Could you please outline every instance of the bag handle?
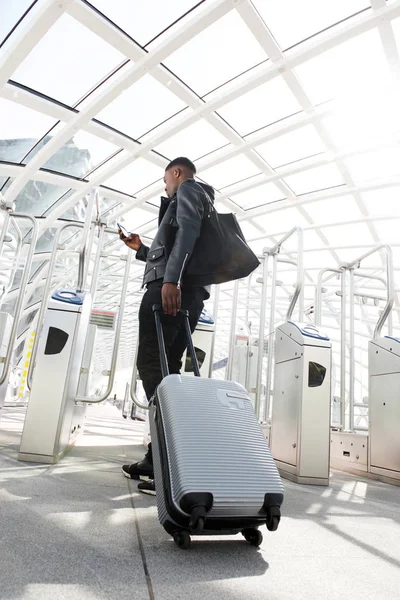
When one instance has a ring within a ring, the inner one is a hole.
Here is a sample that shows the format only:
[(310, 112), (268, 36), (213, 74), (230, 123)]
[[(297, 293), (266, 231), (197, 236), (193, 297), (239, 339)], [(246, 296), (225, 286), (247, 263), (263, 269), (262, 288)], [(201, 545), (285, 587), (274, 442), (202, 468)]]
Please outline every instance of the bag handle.
[[(164, 339), (160, 315), (162, 309), (160, 305), (153, 305), (152, 309), (155, 317), (156, 328), (158, 343), (162, 376), (163, 378), (169, 375), (169, 371)], [(200, 377), (200, 371), (194, 347), (190, 329), (189, 316), (189, 311), (180, 308), (179, 313), (184, 317), (184, 323), (189, 352), (193, 363), (194, 372), (195, 376)]]
[(189, 317), (189, 312), (186, 310), (180, 309), (179, 313), (180, 312), (184, 317), (185, 328), (188, 345), (187, 347), (192, 360), (194, 371), (195, 376), (200, 377), (200, 371), (197, 358), (194, 347), (190, 328)]
[(160, 317), (161, 307), (160, 305), (153, 305), (152, 309), (155, 317), (155, 320), (157, 336), (159, 351), (160, 360), (162, 376), (164, 378), (169, 375), (169, 371), (164, 339), (161, 321)]

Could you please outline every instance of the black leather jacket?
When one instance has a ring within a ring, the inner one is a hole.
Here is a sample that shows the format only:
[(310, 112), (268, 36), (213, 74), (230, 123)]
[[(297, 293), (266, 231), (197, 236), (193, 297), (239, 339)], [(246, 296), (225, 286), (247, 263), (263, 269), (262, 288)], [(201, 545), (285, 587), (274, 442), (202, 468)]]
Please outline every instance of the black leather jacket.
[(180, 287), (185, 284), (185, 273), (190, 274), (190, 258), (196, 251), (195, 245), (200, 235), (202, 220), (209, 208), (209, 201), (214, 202), (214, 189), (207, 185), (197, 182), (193, 179), (189, 179), (180, 185), (175, 195), (171, 198), (161, 198), (161, 204), (159, 214), (159, 227), (150, 248), (142, 244), (136, 254), (136, 258), (146, 262), (143, 285), (162, 278), (164, 283), (175, 283)]

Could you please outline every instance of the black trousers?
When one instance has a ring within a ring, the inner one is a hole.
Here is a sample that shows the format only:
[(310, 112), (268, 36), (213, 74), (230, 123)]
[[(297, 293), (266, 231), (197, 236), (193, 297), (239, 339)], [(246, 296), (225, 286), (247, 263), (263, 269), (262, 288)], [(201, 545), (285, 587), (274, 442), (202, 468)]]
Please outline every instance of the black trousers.
[[(161, 293), (162, 281), (158, 280), (148, 284), (146, 292), (143, 297), (139, 311), (139, 344), (137, 362), (138, 371), (148, 400), (153, 396), (156, 388), (162, 379), (157, 336), (154, 315), (152, 309), (153, 304), (162, 304)], [(161, 312), (161, 319), (169, 369), (170, 374), (179, 374), (182, 367), (182, 358), (187, 346), (187, 341), (184, 326), (184, 319), (182, 315), (170, 316)], [(193, 333), (204, 306), (204, 300), (207, 292), (201, 287), (182, 287), (181, 307), (189, 312), (190, 331)], [(151, 444), (149, 444), (149, 450), (146, 456), (152, 463)]]

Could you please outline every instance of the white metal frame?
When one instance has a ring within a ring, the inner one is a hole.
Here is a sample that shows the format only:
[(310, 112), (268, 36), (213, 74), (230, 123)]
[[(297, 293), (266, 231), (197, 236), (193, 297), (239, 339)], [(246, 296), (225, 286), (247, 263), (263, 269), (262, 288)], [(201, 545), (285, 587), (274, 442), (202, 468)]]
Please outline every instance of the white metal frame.
[[(160, 167), (160, 179), (167, 160), (151, 150), (180, 130), (201, 119), (205, 120), (226, 138), (229, 147), (225, 150), (205, 157), (197, 161), (199, 173), (237, 156), (245, 156), (255, 165), (260, 175), (237, 184), (217, 195), (217, 200), (237, 214), (239, 221), (251, 223), (261, 234), (253, 240), (269, 238), (273, 244), (285, 232), (267, 231), (258, 221), (258, 217), (293, 207), (308, 224), (303, 231), (315, 231), (336, 264), (340, 264), (337, 248), (330, 245), (325, 234), (327, 228), (361, 222), (367, 223), (373, 242), (366, 249), (380, 243), (374, 223), (399, 217), (395, 215), (369, 216), (361, 194), (369, 190), (397, 189), (400, 185), (400, 176), (356, 185), (346, 166), (346, 158), (369, 150), (367, 145), (338, 153), (322, 122), (322, 118), (333, 110), (332, 102), (318, 107), (313, 106), (294, 71), (297, 66), (348, 40), (375, 28), (379, 31), (386, 58), (397, 81), (399, 73), (399, 55), (391, 22), (400, 15), (400, 0), (388, 4), (383, 0), (371, 0), (372, 10), (359, 15), (333, 28), (325, 34), (302, 44), (288, 54), (284, 54), (250, 1), (246, 0), (211, 0), (195, 10), (192, 16), (166, 36), (149, 52), (144, 52), (127, 36), (98, 13), (79, 0), (39, 0), (13, 34), (0, 61), (0, 93), (2, 97), (62, 121), (63, 127), (36, 155), (26, 166), (0, 164), (0, 175), (15, 177), (4, 198), (11, 203), (29, 180), (43, 181), (75, 190), (69, 199), (55, 204), (39, 222), (40, 234), (50, 227), (59, 226), (57, 219), (96, 186), (100, 186), (100, 193), (122, 205), (113, 213), (113, 219), (137, 207), (149, 212), (149, 223), (139, 229), (142, 235), (154, 231), (157, 208), (149, 203), (164, 187), (155, 183), (134, 198), (120, 191), (101, 188), (101, 184), (114, 174), (140, 157)], [(68, 14), (131, 60), (132, 64), (113, 76), (96, 90), (83, 110), (76, 113), (52, 101), (6, 82), (15, 70), (46, 32), (63, 14)], [(267, 62), (246, 79), (227, 85), (209, 101), (202, 100), (177, 78), (163, 67), (162, 61), (196, 35), (233, 10), (236, 11), (265, 51)], [(146, 74), (151, 75), (190, 108), (183, 115), (150, 135), (145, 143), (139, 144), (126, 136), (92, 120), (95, 116), (124, 90)], [(265, 128), (246, 142), (217, 114), (219, 108), (276, 77), (282, 77), (304, 111)], [(50, 173), (41, 169), (47, 161), (80, 128), (121, 148), (120, 157), (93, 174), (89, 181), (80, 181), (61, 174)], [(309, 124), (313, 125), (326, 148), (328, 154), (299, 161), (276, 173), (254, 150), (258, 145)], [(345, 182), (341, 187), (309, 193), (297, 197), (285, 182), (285, 177), (326, 164), (336, 164)], [(313, 223), (306, 206), (322, 200), (327, 202), (348, 194), (352, 195), (360, 210), (361, 219), (323, 223)], [(235, 195), (262, 186), (273, 181), (282, 192), (283, 201), (246, 210), (236, 205)], [(115, 306), (112, 296), (103, 289), (97, 298), (111, 307)], [(27, 288), (30, 292), (43, 283), (46, 267)], [(128, 298), (126, 314), (136, 309), (137, 299)], [(312, 268), (306, 268), (307, 281), (312, 282)], [(361, 246), (355, 243), (339, 247), (345, 250)], [(114, 279), (110, 271), (105, 270), (104, 275), (110, 282)], [(315, 249), (305, 248), (305, 256)], [(123, 284), (119, 274), (118, 279), (117, 287)], [(382, 148), (390, 142), (378, 142)], [(399, 142), (394, 135), (392, 143)], [(40, 257), (48, 261), (49, 255)], [(66, 258), (66, 251), (59, 254)]]

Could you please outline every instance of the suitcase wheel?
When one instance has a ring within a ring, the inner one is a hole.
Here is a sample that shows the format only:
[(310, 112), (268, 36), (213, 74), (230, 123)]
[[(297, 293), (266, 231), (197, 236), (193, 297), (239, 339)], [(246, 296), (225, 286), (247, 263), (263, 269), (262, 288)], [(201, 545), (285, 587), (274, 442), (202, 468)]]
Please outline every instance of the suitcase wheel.
[(251, 528), (247, 528), (242, 531), (242, 534), (246, 540), (247, 541), (252, 545), (256, 547), (260, 546), (263, 540), (263, 537), (261, 532), (257, 529)]
[(204, 530), (205, 520), (203, 517), (199, 517), (196, 522), (190, 522), (189, 525), (193, 534), (199, 534)]
[(175, 543), (179, 548), (184, 549), (188, 549), (189, 547), (191, 542), (191, 538), (189, 532), (185, 530), (182, 530), (175, 533), (174, 532), (173, 538)]
[(280, 509), (278, 506), (273, 506), (268, 509), (267, 514), (266, 525), (268, 530), (271, 531), (276, 531), (278, 528), (281, 516)]

